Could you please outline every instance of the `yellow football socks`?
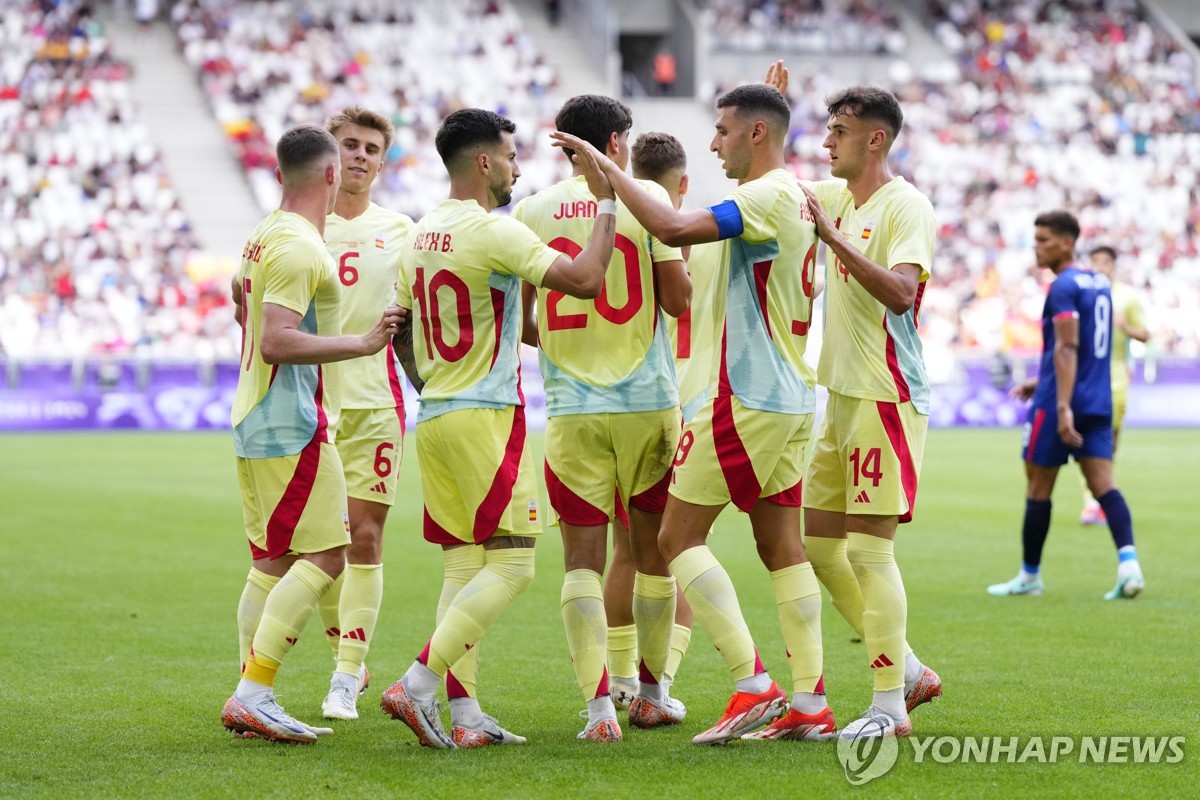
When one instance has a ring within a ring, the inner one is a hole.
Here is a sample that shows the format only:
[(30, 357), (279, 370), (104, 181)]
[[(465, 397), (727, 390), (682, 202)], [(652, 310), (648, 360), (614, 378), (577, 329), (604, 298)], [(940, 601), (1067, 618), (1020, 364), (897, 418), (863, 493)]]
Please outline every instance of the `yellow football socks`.
[(319, 600), (334, 580), (312, 562), (301, 559), (296, 561), (270, 593), (265, 604), (261, 620), (253, 641), (253, 654), (247, 662), (245, 675), (247, 679), (266, 686), (273, 685), (275, 671), (294, 645), (316, 608)]
[[(451, 603), (458, 594), (485, 565), (485, 549), (480, 545), (464, 545), (443, 550), (444, 566), (443, 585), (436, 612), (436, 621), (439, 625)], [(448, 697), (476, 697), (476, 682), (478, 643), (465, 652), (457, 662), (452, 665), (446, 676)]]
[(819, 581), (829, 592), (833, 605), (859, 637), (863, 638), (863, 599), (858, 581), (847, 557), (847, 540), (812, 536), (808, 536), (803, 540), (808, 559)]
[(335, 661), (338, 659), (342, 632), (339, 617), (340, 597), (346, 575), (344, 571), (335, 581), (330, 588), (322, 597), (318, 605), (318, 611), (327, 641), (331, 647)]
[(609, 627), (607, 635), (607, 661), (610, 675), (625, 678), (635, 678), (638, 673), (637, 667), (638, 647), (637, 626), (631, 625)]
[(343, 583), (339, 606), (340, 627), (342, 631), (336, 671), (357, 677), (360, 669), (365, 660), (375, 630), (383, 592), (383, 575), (382, 564), (366, 565), (348, 564), (342, 576)]
[(637, 645), (639, 656), (639, 678), (644, 682), (661, 683), (670, 652), (676, 605), (676, 578), (650, 575), (638, 572), (635, 576), (633, 595), (633, 613), (637, 630)]
[(442, 677), (470, 649), (474, 647), (516, 597), (529, 587), (534, 575), (534, 548), (509, 548), (485, 550), (485, 564), (450, 602), (430, 641), (427, 668)]
[(671, 651), (664, 669), (664, 677), (667, 681), (672, 682), (690, 644), (692, 632), (691, 628), (677, 623), (673, 627), (671, 643)]
[(753, 642), (741, 612), (735, 590), (728, 575), (706, 545), (687, 549), (670, 563), (670, 570), (676, 578), (697, 618), (704, 627), (715, 647), (725, 659), (735, 681), (753, 677), (755, 673), (756, 653)]
[(250, 654), (252, 642), (259, 625), (268, 596), (280, 579), (251, 567), (237, 610), (237, 620), (239, 636), (239, 665), (243, 671), (246, 667)]
[(775, 592), (777, 607), (793, 681), (793, 692), (814, 692), (822, 674), (823, 660), (821, 629), (821, 599), (820, 588), (810, 563), (802, 563), (769, 573)]
[(607, 629), (600, 574), (583, 568), (566, 572), (560, 598), (561, 610), (569, 650), (579, 686), (586, 702), (595, 699), (604, 681), (607, 646)]
[(848, 535), (847, 555), (861, 589), (864, 606), (863, 619), (863, 635), (874, 676), (874, 687), (877, 692), (888, 691), (903, 687), (905, 655), (908, 649), (905, 640), (907, 605), (905, 590), (895, 559), (893, 541), (851, 531)]

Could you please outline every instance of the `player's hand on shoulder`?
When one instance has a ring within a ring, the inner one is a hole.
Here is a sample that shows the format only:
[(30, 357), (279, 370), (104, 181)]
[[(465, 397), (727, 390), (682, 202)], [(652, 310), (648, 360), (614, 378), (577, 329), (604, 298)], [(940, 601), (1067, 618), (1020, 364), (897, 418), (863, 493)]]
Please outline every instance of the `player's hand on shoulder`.
[(805, 182), (800, 182), (800, 186), (806, 197), (810, 211), (816, 224), (818, 236), (827, 243), (831, 242), (833, 237), (837, 236), (837, 229), (831, 221), (813, 190)]

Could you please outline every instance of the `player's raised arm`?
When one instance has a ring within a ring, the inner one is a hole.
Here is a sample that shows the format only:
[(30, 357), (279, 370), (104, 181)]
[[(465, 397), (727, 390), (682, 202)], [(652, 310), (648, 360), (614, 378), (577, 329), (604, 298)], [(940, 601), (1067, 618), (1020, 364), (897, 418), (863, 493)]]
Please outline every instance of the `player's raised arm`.
[(912, 308), (916, 300), (922, 269), (918, 264), (901, 263), (891, 268), (875, 263), (861, 251), (852, 246), (840, 233), (831, 221), (811, 188), (802, 186), (817, 225), (818, 235), (838, 260), (868, 293), (895, 314), (902, 315)]
[(650, 195), (631, 177), (589, 143), (567, 133), (557, 131), (550, 133), (554, 145), (575, 150), (571, 160), (590, 169), (593, 164), (608, 180), (616, 194), (639, 222), (653, 235), (666, 245), (679, 246), (718, 241), (721, 237), (716, 219), (709, 210), (678, 211), (669, 204), (661, 202)]
[(321, 336), (298, 330), (302, 319), (299, 313), (287, 307), (264, 301), (262, 310), (263, 328), (260, 345), (261, 356), (267, 364), (320, 364), (346, 360), (376, 353), (384, 347), (391, 336), (396, 333), (400, 322), (407, 317), (407, 311), (395, 306), (387, 307), (377, 325), (362, 335)]
[(581, 166), (590, 191), (598, 200), (598, 210), (590, 237), (583, 249), (573, 260), (563, 255), (554, 262), (543, 278), (542, 286), (576, 297), (590, 299), (598, 297), (603, 289), (605, 274), (610, 261), (615, 240), (616, 226), (616, 203), (612, 184), (596, 158), (577, 161)]

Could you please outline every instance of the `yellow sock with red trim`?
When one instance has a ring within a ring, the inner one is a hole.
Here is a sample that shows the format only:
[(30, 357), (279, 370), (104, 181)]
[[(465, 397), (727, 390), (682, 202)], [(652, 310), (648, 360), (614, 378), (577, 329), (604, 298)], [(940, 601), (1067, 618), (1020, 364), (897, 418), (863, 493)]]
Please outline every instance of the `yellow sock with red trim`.
[(664, 670), (664, 676), (666, 680), (673, 683), (678, 669), (690, 644), (692, 632), (690, 627), (676, 623), (673, 627), (671, 643), (671, 651)]
[(273, 685), (275, 672), (297, 641), (305, 626), (315, 611), (320, 598), (334, 581), (330, 576), (310, 561), (301, 559), (296, 561), (269, 594), (253, 643), (253, 651), (247, 662), (245, 678), (266, 686)]
[(340, 600), (346, 574), (344, 571), (335, 581), (330, 588), (322, 597), (318, 605), (318, 612), (323, 626), (326, 639), (332, 650), (335, 661), (338, 659), (341, 640)]
[[(443, 550), (444, 570), (443, 583), (436, 614), (437, 624), (441, 623), (449, 606), (458, 594), (485, 565), (485, 549), (480, 545), (464, 545)], [(451, 700), (476, 696), (476, 681), (479, 643), (470, 648), (450, 667), (445, 676), (447, 697)]]
[(874, 674), (874, 687), (877, 692), (888, 691), (903, 687), (905, 656), (908, 650), (905, 639), (907, 604), (905, 589), (894, 556), (894, 543), (890, 540), (851, 531), (848, 535), (848, 557), (861, 588), (864, 605), (863, 620), (864, 641), (867, 647), (869, 662)]
[(342, 629), (336, 671), (357, 678), (361, 667), (365, 661), (376, 627), (383, 591), (383, 573), (382, 564), (367, 565), (359, 564), (348, 564), (342, 576), (343, 584), (339, 607), (339, 617)]
[(727, 573), (706, 545), (687, 549), (669, 564), (670, 570), (676, 578), (695, 614), (705, 629), (714, 645), (725, 660), (735, 681), (753, 678), (761, 666), (750, 634), (741, 611), (736, 592)]
[(244, 671), (249, 659), (253, 640), (263, 614), (263, 610), (270, 592), (278, 583), (280, 579), (254, 568), (250, 568), (237, 610), (237, 621), (239, 637), (239, 668)]
[(821, 679), (823, 664), (821, 621), (821, 596), (819, 584), (810, 563), (802, 563), (769, 573), (775, 592), (777, 607), (793, 681), (793, 692), (813, 693)]
[(600, 574), (592, 570), (576, 569), (566, 573), (560, 595), (561, 610), (569, 650), (578, 683), (586, 703), (609, 693), (606, 662), (607, 648), (607, 625)]
[(607, 634), (607, 659), (608, 669), (611, 676), (632, 679), (637, 676), (638, 639), (636, 624), (609, 627)]

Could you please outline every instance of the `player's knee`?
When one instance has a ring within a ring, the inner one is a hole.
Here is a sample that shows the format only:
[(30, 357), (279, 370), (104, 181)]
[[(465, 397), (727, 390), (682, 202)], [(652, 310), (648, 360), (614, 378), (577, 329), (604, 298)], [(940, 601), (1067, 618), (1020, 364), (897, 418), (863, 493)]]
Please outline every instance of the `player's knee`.
[(383, 532), (381, 526), (373, 522), (362, 522), (351, 531), (351, 543), (348, 548), (347, 554), (350, 562), (358, 564), (376, 564), (381, 562)]

